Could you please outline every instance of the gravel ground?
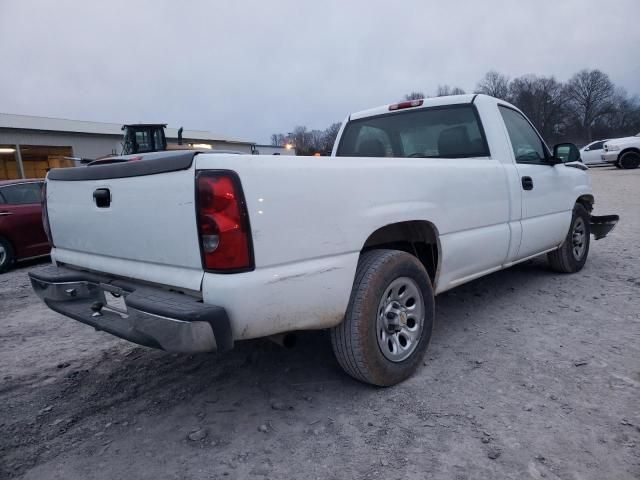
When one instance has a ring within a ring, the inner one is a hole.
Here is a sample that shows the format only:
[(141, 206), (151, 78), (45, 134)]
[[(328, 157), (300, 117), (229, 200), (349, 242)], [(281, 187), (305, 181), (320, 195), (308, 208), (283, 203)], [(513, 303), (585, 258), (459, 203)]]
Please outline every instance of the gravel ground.
[(49, 479), (146, 479), (285, 478), (487, 479), (491, 478), (640, 479), (640, 193), (640, 170), (622, 171), (607, 168), (591, 170), (596, 194), (596, 214), (620, 213), (622, 222), (608, 238), (594, 243), (585, 269), (576, 275), (553, 274), (542, 258), (478, 280), (436, 298), (437, 322), (425, 364), (413, 378), (396, 387), (381, 390), (361, 384), (344, 375), (333, 358), (327, 334), (323, 332), (303, 334), (295, 348), (288, 351), (266, 341), (244, 342), (227, 355), (173, 355), (130, 344), (51, 312), (33, 295), (26, 278), (31, 265), (23, 265), (0, 278), (0, 478)]

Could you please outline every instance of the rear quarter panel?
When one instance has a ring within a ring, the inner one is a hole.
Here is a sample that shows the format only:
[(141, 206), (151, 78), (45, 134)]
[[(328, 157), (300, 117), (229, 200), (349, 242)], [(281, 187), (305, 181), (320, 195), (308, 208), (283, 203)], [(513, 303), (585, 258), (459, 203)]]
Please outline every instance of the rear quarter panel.
[[(253, 239), (256, 267), (254, 272), (230, 275), (205, 274), (203, 281), (203, 299), (229, 309), (236, 338), (250, 338), (286, 330), (330, 327), (340, 322), (346, 310), (360, 251), (369, 235), (379, 228), (392, 223), (413, 220), (428, 220), (438, 227), (441, 242), (443, 271), (437, 289), (441, 291), (457, 278), (500, 265), (509, 248), (509, 208), (507, 185), (501, 163), (492, 158), (437, 159), (252, 156), (197, 155), (196, 169), (229, 169), (239, 173), (248, 207)], [(469, 242), (480, 242), (487, 251), (481, 257), (467, 247)]]

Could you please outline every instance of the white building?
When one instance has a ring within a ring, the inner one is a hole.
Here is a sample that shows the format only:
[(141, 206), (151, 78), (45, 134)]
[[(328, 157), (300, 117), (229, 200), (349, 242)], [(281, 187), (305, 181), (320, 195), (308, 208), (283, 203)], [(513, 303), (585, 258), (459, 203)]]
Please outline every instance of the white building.
[[(78, 163), (69, 157), (93, 159), (112, 154), (119, 154), (122, 149), (122, 125), (118, 124), (10, 114), (0, 113), (0, 179), (33, 178), (44, 177), (49, 168), (74, 166)], [(256, 143), (224, 136), (205, 131), (183, 130), (183, 143), (210, 145), (213, 150), (229, 150), (246, 153), (254, 153)], [(167, 128), (165, 132), (168, 143), (177, 143), (177, 128)]]
[(283, 146), (278, 146), (257, 144), (254, 147), (254, 153), (261, 155), (296, 155), (295, 147), (291, 146), (287, 148)]

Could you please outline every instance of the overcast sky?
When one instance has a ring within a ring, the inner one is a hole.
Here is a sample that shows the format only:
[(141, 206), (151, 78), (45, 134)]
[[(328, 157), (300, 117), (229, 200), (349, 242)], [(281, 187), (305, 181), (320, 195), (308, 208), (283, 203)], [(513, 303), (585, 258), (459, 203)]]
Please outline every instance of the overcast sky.
[(631, 93), (640, 94), (640, 0), (481, 0), (415, 0), (269, 1), (109, 0), (0, 0), (0, 112), (122, 123), (142, 121), (160, 122), (266, 143), (273, 132), (289, 132), (295, 124), (321, 129), (355, 111), (395, 101), (413, 89), (432, 94), (439, 84), (451, 84), (471, 91), (486, 71), (493, 68), (512, 77), (528, 73), (551, 75), (564, 81), (581, 68), (599, 68)]

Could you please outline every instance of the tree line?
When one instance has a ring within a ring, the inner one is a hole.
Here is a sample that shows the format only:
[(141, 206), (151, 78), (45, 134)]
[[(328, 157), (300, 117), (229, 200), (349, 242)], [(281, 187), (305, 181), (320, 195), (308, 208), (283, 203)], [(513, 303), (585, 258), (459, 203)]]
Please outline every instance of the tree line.
[(313, 155), (318, 153), (322, 155), (329, 155), (341, 126), (340, 122), (333, 123), (324, 130), (309, 130), (304, 126), (296, 126), (293, 131), (287, 134), (275, 134), (271, 135), (271, 144), (275, 146), (284, 146), (289, 144), (295, 147), (297, 155)]
[(494, 71), (489, 71), (476, 87), (476, 93), (483, 93), (506, 100), (521, 109), (529, 118), (548, 143), (569, 141), (579, 144), (589, 143), (594, 140), (634, 135), (640, 132), (640, 98), (636, 95), (629, 95), (622, 87), (616, 87), (607, 74), (597, 69), (589, 70), (584, 69), (576, 73), (566, 82), (559, 82), (553, 77), (526, 75), (512, 79)]
[[(557, 81), (554, 76), (542, 76), (531, 74), (511, 78), (496, 71), (489, 71), (477, 84), (473, 93), (487, 94), (510, 102), (524, 112), (549, 144), (568, 141), (582, 145), (594, 140), (634, 135), (640, 132), (640, 98), (636, 95), (631, 95), (613, 83), (607, 74), (597, 69), (589, 70), (585, 69), (576, 73), (566, 82)], [(329, 154), (340, 127), (340, 123), (334, 123), (325, 130), (309, 130), (303, 126), (297, 126), (288, 134), (274, 134), (271, 138), (272, 145), (294, 144), (298, 155)], [(447, 85), (439, 85), (434, 96), (458, 95), (467, 93), (461, 88)], [(429, 97), (421, 91), (414, 91), (404, 95), (404, 100), (413, 100)]]

